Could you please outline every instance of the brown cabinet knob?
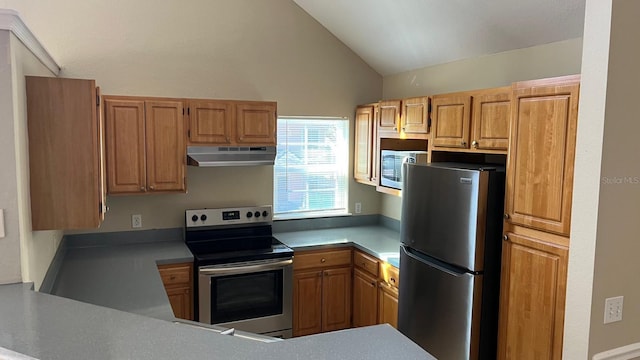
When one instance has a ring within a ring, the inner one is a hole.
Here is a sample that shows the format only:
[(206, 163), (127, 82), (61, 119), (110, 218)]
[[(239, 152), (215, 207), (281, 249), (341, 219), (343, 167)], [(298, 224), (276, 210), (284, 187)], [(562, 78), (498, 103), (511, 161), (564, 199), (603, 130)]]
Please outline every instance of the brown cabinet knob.
[(145, 191), (145, 187), (143, 186), (141, 186), (140, 189), (140, 191)]
[(508, 235), (505, 234), (503, 237), (504, 242), (505, 241), (508, 241), (509, 240)]
[(148, 188), (150, 188), (150, 190), (154, 190), (156, 188), (152, 185)]
[(466, 141), (461, 141), (461, 145), (464, 146), (466, 146)]
[(479, 144), (478, 141), (474, 140), (472, 142), (472, 147), (473, 145), (476, 149), (477, 148)]
[(509, 214), (505, 213), (504, 215), (504, 219), (507, 220), (510, 218)]
[(366, 269), (367, 264), (364, 262), (361, 263), (362, 267), (365, 267)]
[(374, 281), (372, 281), (371, 284), (373, 287), (376, 287), (376, 282)]
[(390, 282), (395, 284), (396, 282), (397, 281), (393, 278), (390, 278)]
[(326, 259), (325, 258), (321, 258), (320, 262), (321, 260), (321, 263), (325, 263), (326, 261)]

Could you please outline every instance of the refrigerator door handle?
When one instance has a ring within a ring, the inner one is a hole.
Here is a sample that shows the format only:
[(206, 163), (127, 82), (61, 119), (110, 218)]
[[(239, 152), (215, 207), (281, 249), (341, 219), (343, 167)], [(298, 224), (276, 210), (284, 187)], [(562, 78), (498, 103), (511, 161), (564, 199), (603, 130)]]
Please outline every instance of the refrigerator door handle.
[(427, 262), (429, 266), (431, 266), (435, 268), (452, 276), (458, 277), (465, 274), (464, 272), (457, 272), (449, 268), (442, 266), (438, 264), (434, 261), (430, 261), (420, 257), (413, 252), (412, 249), (408, 249), (403, 245), (401, 245), (401, 248), (404, 253), (415, 260), (423, 263)]

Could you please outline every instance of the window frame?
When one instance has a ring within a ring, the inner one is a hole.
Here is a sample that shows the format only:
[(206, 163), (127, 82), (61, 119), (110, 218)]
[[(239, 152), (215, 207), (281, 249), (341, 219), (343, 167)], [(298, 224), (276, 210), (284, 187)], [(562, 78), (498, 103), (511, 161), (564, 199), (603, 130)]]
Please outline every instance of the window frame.
[[(273, 175), (274, 184), (273, 189), (273, 216), (274, 220), (305, 219), (328, 217), (345, 216), (353, 215), (349, 211), (349, 192), (350, 174), (349, 169), (350, 155), (350, 133), (351, 121), (348, 117), (328, 116), (278, 116), (276, 120), (279, 125), (280, 120), (327, 121), (344, 121), (344, 142), (338, 145), (344, 148), (349, 155), (343, 165), (344, 189), (344, 208), (313, 210), (307, 210), (280, 212), (276, 212), (277, 204), (278, 171), (274, 162)], [(339, 158), (341, 152), (336, 152), (336, 158)], [(336, 171), (335, 174), (341, 176), (340, 171)], [(309, 164), (304, 164), (303, 167), (309, 166)], [(277, 140), (276, 147), (280, 145)], [(309, 193), (308, 189), (304, 192)], [(276, 127), (280, 130), (280, 126)], [(308, 144), (305, 139), (305, 144)]]

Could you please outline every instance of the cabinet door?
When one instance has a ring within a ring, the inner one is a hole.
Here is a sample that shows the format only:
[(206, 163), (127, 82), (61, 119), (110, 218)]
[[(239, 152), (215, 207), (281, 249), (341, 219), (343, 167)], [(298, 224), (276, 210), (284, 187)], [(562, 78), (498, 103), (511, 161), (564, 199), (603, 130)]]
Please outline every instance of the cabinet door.
[(233, 136), (233, 103), (228, 101), (217, 101), (213, 100), (207, 101), (194, 100), (188, 102), (189, 124), (189, 141), (195, 145), (221, 144), (222, 145), (230, 144)]
[(367, 326), (377, 324), (377, 319), (378, 304), (377, 295), (377, 279), (357, 269), (354, 269), (353, 284), (353, 327)]
[(145, 142), (145, 108), (143, 100), (133, 100), (105, 99), (106, 115), (105, 119), (106, 127), (105, 131), (106, 143), (107, 189), (109, 194), (145, 192), (146, 188), (146, 165)]
[(429, 97), (419, 97), (417, 98), (410, 98), (402, 101), (402, 131), (406, 133), (428, 134), (429, 130)]
[(192, 303), (192, 293), (190, 287), (177, 287), (175, 288), (167, 288), (166, 291), (175, 317), (188, 320), (193, 320)]
[(182, 101), (145, 101), (146, 129), (147, 175), (147, 188), (151, 191), (185, 191), (185, 181), (186, 149), (184, 141), (184, 128), (183, 105)]
[(379, 282), (378, 299), (379, 303), (378, 312), (378, 323), (381, 324), (387, 323), (397, 329), (398, 315), (398, 290), (383, 282)]
[(579, 83), (574, 83), (522, 88), (515, 87), (512, 96), (511, 145), (508, 157), (506, 205), (506, 209), (512, 223), (537, 229), (565, 235), (569, 235), (571, 210), (578, 104)]
[(502, 272), (500, 302), (499, 339), (499, 358), (524, 360), (529, 359), (561, 359), (562, 347), (568, 252), (567, 248), (512, 233), (507, 233), (508, 241), (504, 242), (502, 261)]
[(498, 150), (507, 151), (509, 143), (509, 122), (511, 114), (510, 107), (510, 92), (503, 92), (501, 93), (481, 95), (473, 97), (472, 140), (472, 148), (479, 150)]
[(375, 123), (374, 120), (374, 109), (371, 105), (366, 107), (360, 107), (356, 109), (355, 124), (354, 176), (355, 180), (362, 183), (375, 185), (372, 180), (373, 176), (373, 171), (374, 141), (373, 132)]
[(399, 134), (400, 130), (400, 126), (401, 104), (401, 100), (390, 100), (386, 101), (381, 101), (379, 104), (379, 112), (378, 133), (382, 136), (387, 135), (391, 135), (391, 136)]
[(101, 187), (102, 176), (100, 164), (102, 159), (100, 126), (97, 110), (97, 97), (95, 81), (87, 80), (26, 76), (27, 120), (29, 144), (30, 189), (32, 230), (96, 228), (101, 224)]
[(351, 293), (352, 289), (351, 280), (351, 267), (343, 267), (334, 269), (324, 270), (322, 289), (322, 331), (332, 331), (351, 327)]
[(469, 148), (470, 126), (470, 117), (471, 97), (468, 95), (454, 95), (433, 96), (432, 105), (432, 137), (433, 147)]
[(246, 102), (236, 104), (236, 141), (240, 144), (271, 145), (276, 145), (276, 103), (272, 102)]
[(293, 336), (300, 336), (318, 333), (322, 331), (322, 270), (298, 271), (294, 272), (293, 296)]

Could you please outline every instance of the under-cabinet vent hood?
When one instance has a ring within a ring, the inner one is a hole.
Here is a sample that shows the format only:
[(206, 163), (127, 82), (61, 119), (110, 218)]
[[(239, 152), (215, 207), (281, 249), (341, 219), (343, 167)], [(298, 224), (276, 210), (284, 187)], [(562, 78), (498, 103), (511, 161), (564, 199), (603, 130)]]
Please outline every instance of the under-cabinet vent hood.
[(189, 146), (187, 149), (187, 165), (204, 167), (221, 166), (245, 166), (268, 165), (274, 165), (276, 150), (276, 146), (257, 146), (253, 147), (245, 146)]

